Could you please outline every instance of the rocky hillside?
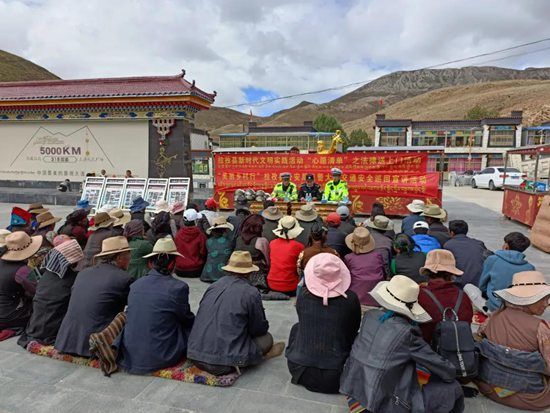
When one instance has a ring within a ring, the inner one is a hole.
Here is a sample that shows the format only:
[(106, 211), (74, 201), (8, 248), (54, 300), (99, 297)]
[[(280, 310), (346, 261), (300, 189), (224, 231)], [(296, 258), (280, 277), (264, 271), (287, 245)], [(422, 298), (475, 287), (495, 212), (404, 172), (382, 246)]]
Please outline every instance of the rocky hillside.
[(42, 67), (35, 64), (27, 60), (7, 52), (0, 50), (0, 82), (38, 80), (60, 79), (58, 77)]

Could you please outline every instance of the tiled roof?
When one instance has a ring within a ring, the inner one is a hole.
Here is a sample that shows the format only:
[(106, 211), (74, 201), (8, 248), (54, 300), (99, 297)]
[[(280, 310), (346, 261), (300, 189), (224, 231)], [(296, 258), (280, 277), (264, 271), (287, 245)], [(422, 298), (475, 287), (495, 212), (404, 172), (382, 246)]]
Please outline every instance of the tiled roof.
[(197, 96), (211, 103), (214, 101), (215, 95), (202, 91), (186, 80), (180, 75), (174, 76), (164, 76), (86, 79), (30, 81), (20, 82), (0, 82), (0, 101), (19, 101), (75, 99), (104, 98), (158, 97), (183, 96)]

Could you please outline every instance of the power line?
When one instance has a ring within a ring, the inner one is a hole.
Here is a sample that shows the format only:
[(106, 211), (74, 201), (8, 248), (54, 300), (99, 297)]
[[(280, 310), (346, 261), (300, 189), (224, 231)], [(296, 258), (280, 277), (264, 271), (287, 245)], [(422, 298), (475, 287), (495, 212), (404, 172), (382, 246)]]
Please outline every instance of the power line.
[(532, 54), (538, 53), (543, 51), (550, 50), (550, 47), (546, 47), (544, 48), (538, 49), (531, 51), (520, 53), (510, 55), (500, 58), (488, 60), (486, 61), (476, 63), (479, 64), (485, 64), (494, 62), (499, 61), (506, 60), (510, 58), (522, 56)]
[[(295, 94), (276, 97), (268, 99), (225, 106), (220, 107), (223, 108), (233, 108), (247, 106), (260, 107), (276, 101), (316, 94), (343, 89), (353, 86), (363, 85), (371, 82), (377, 79), (369, 79), (343, 85), (312, 91), (304, 92)], [(550, 41), (550, 37), (534, 41), (525, 43), (494, 51), (480, 54), (460, 59), (450, 61), (417, 69), (416, 70), (432, 69), (454, 63), (462, 62), (496, 54), (548, 41)], [(516, 57), (539, 52), (550, 49), (550, 48), (537, 49), (539, 50), (525, 52), (507, 56), (501, 58), (477, 63), (482, 64), (509, 59), (509, 58)]]

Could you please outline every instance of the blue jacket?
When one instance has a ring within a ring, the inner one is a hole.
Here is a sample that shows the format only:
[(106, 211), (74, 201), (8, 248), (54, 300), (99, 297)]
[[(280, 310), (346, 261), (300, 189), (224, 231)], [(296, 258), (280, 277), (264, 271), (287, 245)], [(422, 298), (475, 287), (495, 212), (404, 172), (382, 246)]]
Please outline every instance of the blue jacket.
[(469, 283), (473, 284), (477, 286), (479, 282), (482, 271), (485, 258), (484, 254), (486, 250), (485, 244), (479, 240), (471, 238), (463, 234), (458, 234), (446, 242), (443, 248), (453, 253), (456, 261), (456, 267), (464, 272), (463, 276), (457, 277), (455, 281), (460, 285), (463, 286)]
[(518, 272), (535, 270), (534, 266), (526, 261), (524, 253), (512, 250), (497, 250), (494, 255), (489, 256), (485, 261), (479, 285), (480, 290), (485, 293), (488, 299), (487, 304), (489, 310), (494, 311), (500, 308), (501, 304), (500, 298), (494, 296), (493, 292), (499, 290), (507, 288), (512, 284), (513, 275)]
[(137, 280), (131, 285), (128, 299), (127, 322), (123, 331), (114, 343), (119, 349), (118, 364), (130, 373), (139, 374), (146, 374), (164, 368), (173, 366), (182, 360), (186, 355), (188, 338), (194, 321), (194, 314), (190, 311), (189, 300), (189, 288), (186, 283), (171, 276), (162, 274), (152, 269), (148, 275)]
[(441, 248), (439, 241), (434, 237), (430, 235), (426, 234), (416, 234), (412, 236), (412, 238), (416, 244), (414, 250), (415, 251), (420, 251), (427, 254), (428, 252), (432, 250)]
[(412, 237), (412, 236), (416, 234), (414, 233), (413, 226), (416, 222), (421, 221), (425, 221), (424, 217), (419, 215), (420, 214), (411, 214), (403, 218), (401, 225), (401, 232), (406, 234)]

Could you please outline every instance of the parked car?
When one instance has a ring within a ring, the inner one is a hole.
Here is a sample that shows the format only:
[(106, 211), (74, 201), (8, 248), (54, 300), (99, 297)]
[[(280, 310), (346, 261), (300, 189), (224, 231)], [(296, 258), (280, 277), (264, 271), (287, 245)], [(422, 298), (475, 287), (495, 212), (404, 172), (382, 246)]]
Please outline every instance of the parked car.
[(503, 187), (504, 178), (506, 175), (506, 185), (513, 186), (519, 186), (523, 181), (523, 179), (527, 176), (515, 168), (493, 167), (488, 167), (472, 177), (471, 184), (472, 188), (486, 188), (493, 190)]

